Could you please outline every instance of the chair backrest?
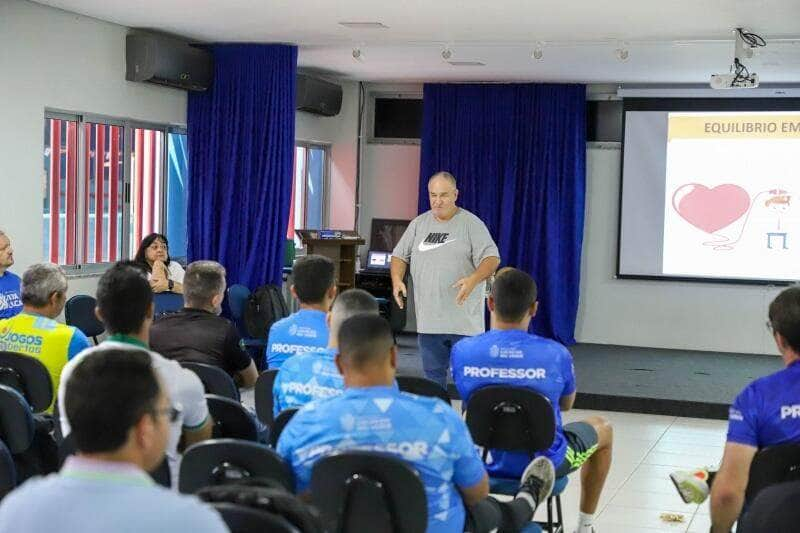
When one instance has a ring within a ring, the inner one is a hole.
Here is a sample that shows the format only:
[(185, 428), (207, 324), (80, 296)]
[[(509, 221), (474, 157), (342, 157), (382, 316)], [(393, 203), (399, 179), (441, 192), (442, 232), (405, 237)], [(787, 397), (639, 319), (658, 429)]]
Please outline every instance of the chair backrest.
[(0, 438), (13, 456), (27, 451), (32, 445), (35, 434), (35, 425), (32, 411), (22, 394), (14, 388), (4, 385), (0, 385)]
[(35, 413), (43, 412), (49, 407), (53, 400), (53, 385), (47, 367), (38, 359), (17, 353), (7, 352), (0, 352), (0, 384), (8, 386), (20, 392)]
[(192, 362), (181, 362), (181, 366), (195, 373), (200, 379), (203, 384), (206, 393), (226, 397), (236, 401), (240, 401), (240, 395), (238, 387), (231, 376), (221, 368), (207, 364)]
[(244, 307), (248, 297), (250, 296), (251, 292), (249, 288), (240, 284), (234, 284), (229, 287), (227, 291), (228, 297), (228, 303), (231, 313), (232, 318), (238, 323), (242, 318)]
[(800, 480), (800, 444), (784, 444), (775, 446), (763, 448), (756, 453), (751, 464), (748, 483), (745, 495), (746, 502), (752, 502), (760, 491), (771, 485), (784, 482)]
[(235, 483), (244, 479), (260, 478), (273, 480), (290, 492), (294, 491), (294, 479), (292, 470), (277, 453), (262, 444), (232, 439), (212, 439), (191, 446), (184, 454), (180, 465), (179, 482), (179, 490), (184, 493), (193, 493), (201, 488), (220, 484)]
[(277, 417), (276, 416), (272, 426), (270, 426), (269, 439), (270, 445), (274, 448), (276, 448), (279, 437), (286, 426), (299, 409), (297, 408), (290, 408), (280, 412)]
[(279, 369), (267, 369), (260, 374), (256, 382), (254, 391), (256, 412), (259, 419), (267, 426), (272, 426), (274, 419), (273, 411), (274, 405), (273, 391), (274, 383)]
[(174, 313), (180, 311), (183, 307), (184, 303), (182, 294), (170, 292), (154, 293), (154, 305), (155, 309), (154, 314), (156, 319), (164, 315)]
[(102, 334), (106, 330), (103, 324), (95, 315), (96, 300), (92, 296), (86, 295), (77, 295), (72, 297), (66, 302), (64, 310), (66, 324), (76, 327), (82, 331), (88, 337), (92, 337), (97, 345), (97, 336)]
[(258, 440), (258, 431), (254, 418), (240, 402), (225, 397), (211, 394), (205, 394), (210, 414), (214, 421), (213, 438), (230, 438), (254, 441)]
[(402, 460), (387, 454), (372, 452), (343, 452), (330, 455), (319, 460), (313, 467), (310, 486), (312, 501), (321, 513), (323, 522), (331, 526), (331, 531), (346, 533), (364, 532), (421, 533), (427, 529), (427, 499), (423, 484), (415, 470)]
[(16, 487), (16, 470), (11, 452), (2, 440), (0, 440), (0, 500)]
[(266, 511), (253, 508), (239, 504), (224, 502), (216, 502), (211, 504), (219, 513), (232, 533), (260, 533), (264, 532), (279, 533), (303, 533), (283, 517)]
[(552, 445), (555, 435), (555, 417), (553, 409), (548, 399), (539, 393), (524, 388), (501, 386), (487, 386), (475, 391), (469, 399), (466, 409), (466, 422), (475, 443), (486, 449), (497, 449), (531, 453), (548, 449)]
[(437, 383), (424, 377), (414, 376), (401, 376), (397, 375), (396, 380), (401, 391), (411, 393), (417, 395), (438, 398), (442, 400), (446, 403), (450, 404), (450, 399), (446, 390)]

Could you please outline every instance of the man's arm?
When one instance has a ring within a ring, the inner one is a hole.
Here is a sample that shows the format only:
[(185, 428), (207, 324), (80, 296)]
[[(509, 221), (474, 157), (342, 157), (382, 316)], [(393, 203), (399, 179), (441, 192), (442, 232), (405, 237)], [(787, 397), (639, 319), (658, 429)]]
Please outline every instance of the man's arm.
[(392, 282), (393, 296), (400, 310), (404, 308), (404, 303), (403, 298), (407, 298), (407, 289), (404, 280), (403, 282), (407, 269), (407, 263), (398, 257), (392, 256), (391, 259), (391, 270), (390, 268)]
[(238, 332), (233, 324), (229, 322), (223, 348), (224, 353), (223, 356), (232, 369), (236, 369), (234, 375), (234, 380), (239, 387), (250, 388), (254, 386), (258, 377), (258, 372), (254, 362), (248, 353), (243, 350), (240, 345), (240, 338)]
[[(459, 289), (456, 299), (457, 304), (461, 305), (468, 298), (472, 291), (477, 285), (491, 276), (496, 270), (500, 263), (500, 258), (495, 256), (491, 256), (483, 259), (474, 272), (468, 276), (460, 279), (452, 286)], [(393, 259), (393, 267), (394, 265), (394, 257)]]
[(569, 410), (573, 407), (576, 396), (576, 392), (566, 395), (560, 397), (559, 402), (560, 411), (564, 412)]
[(745, 491), (749, 478), (749, 470), (757, 448), (748, 445), (731, 442), (726, 444), (720, 469), (713, 480), (711, 494), (711, 509), (712, 533), (728, 533), (739, 516), (743, 507)]
[(489, 479), (488, 474), (484, 474), (481, 480), (475, 485), (467, 487), (458, 487), (466, 507), (471, 507), (489, 496)]
[(258, 376), (258, 371), (254, 362), (251, 360), (247, 368), (235, 374), (235, 380), (238, 386), (244, 388), (251, 388), (255, 386)]

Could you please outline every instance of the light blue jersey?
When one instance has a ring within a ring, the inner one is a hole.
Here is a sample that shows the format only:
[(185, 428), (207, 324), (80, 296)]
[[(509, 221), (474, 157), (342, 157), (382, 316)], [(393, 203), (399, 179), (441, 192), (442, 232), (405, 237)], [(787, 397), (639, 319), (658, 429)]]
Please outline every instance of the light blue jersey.
[(19, 276), (7, 271), (2, 275), (0, 275), (0, 319), (4, 319), (12, 317), (16, 315), (22, 311), (23, 305), (21, 299), (21, 281)]
[[(477, 336), (463, 339), (452, 347), (451, 362), (454, 381), (464, 404), (468, 405), (469, 398), (479, 388), (492, 385), (501, 385), (525, 388), (535, 391), (545, 396), (553, 407), (556, 424), (556, 432), (553, 444), (543, 455), (550, 459), (556, 468), (563, 462), (566, 452), (567, 442), (564, 436), (559, 401), (561, 397), (572, 394), (576, 389), (572, 357), (566, 348), (555, 341), (519, 330), (493, 330)], [(534, 456), (523, 453), (491, 450), (491, 461), (487, 466), (490, 475), (497, 477), (519, 477)]]
[(344, 390), (344, 381), (335, 364), (336, 350), (328, 349), (317, 353), (305, 353), (293, 356), (284, 362), (278, 373), (273, 386), (273, 409), (275, 417), (283, 410), (295, 407), (300, 407), (314, 400), (320, 400), (340, 395)]
[(340, 396), (307, 404), (294, 416), (281, 435), (276, 450), (291, 464), (295, 473), (298, 493), (308, 489), (313, 465), (321, 458), (333, 452), (343, 450), (363, 450), (385, 452), (399, 457), (410, 463), (418, 472), (424, 485), (428, 502), (428, 533), (463, 532), (465, 517), (464, 505), (457, 489), (471, 487), (479, 483), (485, 474), (485, 470), (465, 424), (454, 410), (441, 400), (404, 393), (393, 387), (349, 388)]
[(751, 383), (737, 396), (729, 410), (729, 422), (727, 441), (747, 445), (758, 448), (788, 443), (800, 443), (800, 361), (795, 361), (782, 370), (756, 380)]
[(326, 312), (309, 309), (302, 309), (289, 316), (274, 323), (270, 329), (265, 356), (269, 368), (279, 369), (285, 360), (298, 353), (324, 351), (328, 344), (329, 333), (326, 321)]

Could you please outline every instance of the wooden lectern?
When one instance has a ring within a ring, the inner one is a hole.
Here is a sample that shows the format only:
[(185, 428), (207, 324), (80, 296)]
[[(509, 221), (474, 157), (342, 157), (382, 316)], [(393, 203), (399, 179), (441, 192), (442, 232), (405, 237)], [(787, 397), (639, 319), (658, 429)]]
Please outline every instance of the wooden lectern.
[[(296, 230), (306, 249), (306, 254), (317, 254), (330, 258), (334, 263), (337, 288), (339, 292), (355, 287), (355, 274), (357, 250), (357, 246), (365, 244), (365, 240), (354, 231), (334, 230)], [(323, 236), (331, 236), (331, 238), (323, 238)]]

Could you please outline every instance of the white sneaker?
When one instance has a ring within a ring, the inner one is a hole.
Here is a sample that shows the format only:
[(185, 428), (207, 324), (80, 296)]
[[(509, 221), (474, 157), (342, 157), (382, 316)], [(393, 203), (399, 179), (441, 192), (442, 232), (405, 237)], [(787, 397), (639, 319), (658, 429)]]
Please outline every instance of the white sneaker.
[(670, 474), (670, 478), (684, 502), (688, 504), (693, 503), (700, 504), (704, 502), (709, 495), (708, 476), (708, 471), (705, 469), (698, 469), (693, 471), (677, 471)]
[(551, 461), (544, 456), (540, 456), (531, 461), (523, 473), (520, 479), (520, 492), (526, 492), (532, 495), (536, 500), (537, 505), (545, 501), (551, 495), (555, 480), (555, 470)]

